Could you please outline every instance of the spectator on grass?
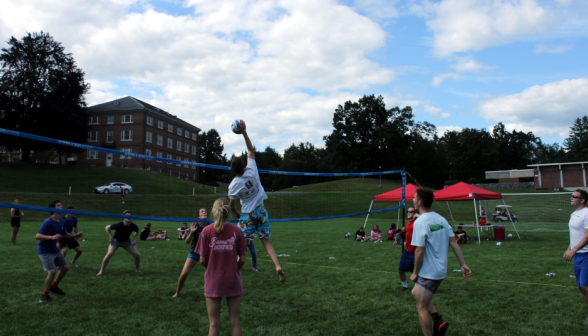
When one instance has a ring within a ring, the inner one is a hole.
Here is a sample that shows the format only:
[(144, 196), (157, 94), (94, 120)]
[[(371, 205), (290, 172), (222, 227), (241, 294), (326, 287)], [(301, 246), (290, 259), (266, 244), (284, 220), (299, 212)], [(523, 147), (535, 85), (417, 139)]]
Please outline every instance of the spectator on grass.
[(147, 223), (146, 227), (143, 229), (142, 230), (140, 236), (140, 240), (148, 241), (155, 240), (156, 240), (156, 236), (152, 233), (151, 232), (151, 223)]
[[(123, 221), (112, 225), (107, 225), (105, 228), (107, 234), (109, 238), (110, 244), (107, 253), (104, 258), (99, 272), (97, 276), (103, 275), (105, 269), (109, 262), (109, 261), (119, 247), (123, 247), (127, 252), (133, 256), (137, 274), (140, 273), (140, 255), (135, 246), (139, 230), (137, 225), (131, 222), (129, 218), (124, 218)], [(128, 216), (132, 215), (131, 210), (124, 210), (122, 214)], [(130, 238), (131, 232), (135, 232), (132, 241)], [(114, 236), (110, 233), (112, 229), (116, 230)]]
[(382, 242), (381, 235), (382, 237), (382, 233), (378, 226), (379, 225), (374, 225), (374, 226), (370, 234), (371, 238), (371, 240), (375, 243)]
[[(416, 211), (414, 207), (409, 207), (407, 212), (409, 221), (408, 221), (406, 226), (402, 228), (402, 232), (406, 237), (406, 242), (405, 247), (402, 252), (398, 267), (399, 277), (401, 281), (402, 287), (400, 290), (401, 292), (409, 289), (406, 279), (406, 272), (413, 272), (414, 268), (415, 248), (411, 245), (413, 230), (413, 225), (416, 218)], [(396, 245), (396, 239), (395, 242)]]
[(355, 236), (355, 240), (358, 241), (362, 242), (368, 240), (368, 236), (367, 238), (363, 227), (360, 227), (356, 232)]
[[(60, 252), (55, 242), (63, 237), (68, 238), (78, 238), (83, 237), (83, 231), (74, 235), (66, 232), (60, 221), (60, 213), (51, 212), (51, 216), (44, 221), (37, 233), (35, 238), (40, 241), (37, 248), (37, 253), (42, 262), (44, 270), (48, 272), (47, 276), (45, 280), (43, 297), (38, 301), (43, 303), (50, 302), (49, 291), (60, 296), (66, 295), (58, 286), (61, 281), (69, 270), (66, 260)], [(49, 208), (62, 209), (62, 205), (59, 200), (55, 200), (48, 205)], [(60, 271), (56, 273), (56, 267), (60, 267)]]
[[(178, 283), (176, 292), (173, 297), (177, 297), (180, 296), (181, 291), (184, 285), (185, 281), (193, 268), (200, 259), (200, 255), (195, 251), (196, 247), (202, 232), (205, 227), (210, 224), (207, 222), (199, 222), (197, 223), (191, 223), (188, 235), (185, 239), (185, 243), (190, 245), (189, 253), (180, 276)], [(198, 219), (207, 219), (207, 210), (202, 207), (199, 211)]]
[(397, 232), (396, 225), (395, 223), (392, 223), (390, 228), (388, 230), (388, 240), (393, 240), (396, 233)]
[(177, 229), (179, 236), (179, 238), (177, 239), (181, 240), (186, 239), (187, 236), (190, 232), (190, 228), (187, 227), (187, 223), (183, 223), (183, 226)]
[(482, 207), (480, 213), (481, 216), (485, 217), (486, 215), (486, 209), (485, 211), (484, 207)]
[(405, 227), (404, 227), (396, 233), (394, 240), (394, 245), (403, 245), (405, 236)]
[(458, 230), (454, 232), (455, 238), (458, 244), (463, 244), (466, 242), (467, 238), (467, 234), (463, 229), (461, 225), (459, 227), (458, 225)]
[(166, 240), (167, 236), (167, 230), (163, 231), (161, 230), (160, 229), (157, 233), (156, 239), (159, 239)]
[[(65, 258), (69, 249), (74, 249), (76, 253), (75, 253), (74, 257), (71, 262), (71, 263), (75, 268), (79, 268), (76, 262), (83, 252), (82, 248), (77, 241), (77, 238), (73, 238), (69, 239), (65, 237), (58, 241), (61, 248), (61, 253)], [(66, 214), (66, 216), (59, 219), (64, 228), (68, 233), (72, 234), (74, 230), (76, 235), (78, 232), (78, 219), (70, 214)], [(71, 205), (67, 207), (68, 210), (72, 210), (75, 208)]]
[(210, 225), (204, 228), (196, 247), (196, 251), (200, 256), (200, 262), (206, 269), (204, 277), (204, 292), (209, 319), (209, 336), (219, 335), (221, 323), (220, 319), (221, 301), (224, 296), (227, 300), (230, 326), (233, 335), (241, 335), (240, 312), (243, 289), (241, 278), (241, 272), (246, 260), (246, 245), (244, 236), (239, 228), (228, 223), (230, 209), (229, 200), (225, 198), (220, 198), (215, 201), (212, 211), (215, 221), (214, 225)]
[[(569, 221), (570, 239), (570, 244), (564, 255), (565, 261), (574, 261), (574, 271), (576, 278), (577, 286), (581, 293), (585, 304), (588, 305), (588, 209), (585, 204), (588, 200), (588, 193), (583, 189), (576, 189), (571, 196), (571, 205), (575, 210), (572, 214)], [(588, 326), (588, 317), (583, 323)]]
[(12, 229), (10, 238), (11, 242), (11, 245), (16, 245), (16, 238), (20, 228), (20, 225), (21, 217), (25, 215), (16, 207), (16, 206), (20, 204), (19, 200), (15, 199), (13, 203), (15, 207), (10, 209), (11, 221), (11, 225)]

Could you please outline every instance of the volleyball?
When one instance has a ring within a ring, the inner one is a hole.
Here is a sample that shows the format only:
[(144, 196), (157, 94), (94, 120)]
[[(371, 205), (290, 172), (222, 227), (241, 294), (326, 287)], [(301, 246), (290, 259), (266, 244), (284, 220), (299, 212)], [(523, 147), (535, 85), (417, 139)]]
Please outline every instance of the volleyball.
[(232, 124), (231, 127), (231, 131), (232, 129), (233, 133), (237, 134), (241, 134), (241, 131), (239, 129), (239, 120), (235, 120)]

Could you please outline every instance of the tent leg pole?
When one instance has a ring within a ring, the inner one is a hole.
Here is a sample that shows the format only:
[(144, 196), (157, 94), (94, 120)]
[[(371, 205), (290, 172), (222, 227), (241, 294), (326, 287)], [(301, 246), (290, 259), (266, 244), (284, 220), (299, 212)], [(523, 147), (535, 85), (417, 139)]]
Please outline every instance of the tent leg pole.
[[(518, 238), (521, 240), (520, 236), (517, 229), (516, 230), (516, 226), (515, 226), (509, 211), (507, 207), (505, 207), (506, 210), (509, 218), (513, 227), (514, 228), (516, 233), (517, 233)], [(503, 200), (503, 204), (506, 205), (504, 199)]]
[(452, 215), (452, 211), (450, 207), (449, 208), (449, 203), (447, 200), (446, 203), (447, 204), (450, 215), (450, 218), (452, 222), (454, 230), (455, 230), (455, 223), (454, 219)]
[[(398, 212), (398, 216), (397, 221), (398, 225), (400, 225), (400, 209), (398, 209), (397, 214)], [(401, 201), (399, 201), (399, 208), (401, 205)]]
[(366, 215), (366, 219), (364, 223), (364, 227), (363, 225), (364, 229), (366, 225), (368, 220), (369, 214), (369, 213), (371, 210), (373, 203), (373, 198), (372, 201), (370, 204), (369, 211), (368, 209), (368, 214)]
[(479, 243), (480, 244), (481, 244), (479, 223), (478, 220), (477, 210), (476, 205), (475, 198), (472, 200), (474, 201), (475, 219), (476, 226), (478, 235)]

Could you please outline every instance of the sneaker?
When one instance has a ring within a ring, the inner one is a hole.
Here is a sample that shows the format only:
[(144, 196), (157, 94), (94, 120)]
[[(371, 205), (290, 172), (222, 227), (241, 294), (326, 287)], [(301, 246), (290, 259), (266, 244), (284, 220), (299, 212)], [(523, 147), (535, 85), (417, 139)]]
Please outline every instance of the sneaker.
[(65, 292), (64, 292), (58, 287), (55, 288), (51, 287), (50, 292), (55, 294), (58, 295), (62, 296), (65, 295)]
[(72, 259), (71, 263), (75, 268), (79, 268), (79, 267), (75, 261), (73, 260)]
[(41, 303), (46, 303), (51, 302), (51, 298), (48, 296), (44, 297), (43, 297), (38, 301)]
[(440, 314), (438, 320), (434, 322), (433, 331), (433, 335), (436, 336), (444, 336), (448, 328), (448, 323), (441, 318)]
[(410, 287), (404, 287), (404, 286), (398, 291), (402, 292), (410, 289), (408, 288)]

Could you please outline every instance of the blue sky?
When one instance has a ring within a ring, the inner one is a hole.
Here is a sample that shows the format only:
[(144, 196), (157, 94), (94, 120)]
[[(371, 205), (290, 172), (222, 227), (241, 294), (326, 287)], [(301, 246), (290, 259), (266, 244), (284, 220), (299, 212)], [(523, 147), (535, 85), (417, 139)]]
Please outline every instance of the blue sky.
[(0, 41), (6, 41), (10, 36), (21, 37), (27, 32), (43, 30), (50, 33), (73, 54), (92, 86), (87, 102), (92, 105), (129, 95), (145, 100), (206, 130), (214, 128), (221, 134), (228, 154), (244, 150), (243, 140), (229, 131), (233, 119), (247, 120), (251, 137), (258, 148), (270, 146), (282, 151), (293, 143), (310, 142), (323, 147), (322, 137), (331, 132), (332, 114), (337, 105), (349, 100), (355, 101), (365, 94), (382, 95), (388, 107), (412, 105), (418, 121), (428, 121), (437, 126), (441, 135), (446, 130), (465, 128), (489, 128), (501, 121), (510, 129), (533, 132), (547, 142), (562, 142), (574, 120), (588, 113), (588, 70), (585, 59), (588, 49), (588, 6), (585, 1), (565, 0), (448, 0), (434, 1), (334, 0), (260, 1), (197, 0), (171, 1), (99, 0), (94, 1), (64, 0), (55, 5), (41, 0), (32, 0), (25, 3), (10, 2), (0, 11)]

